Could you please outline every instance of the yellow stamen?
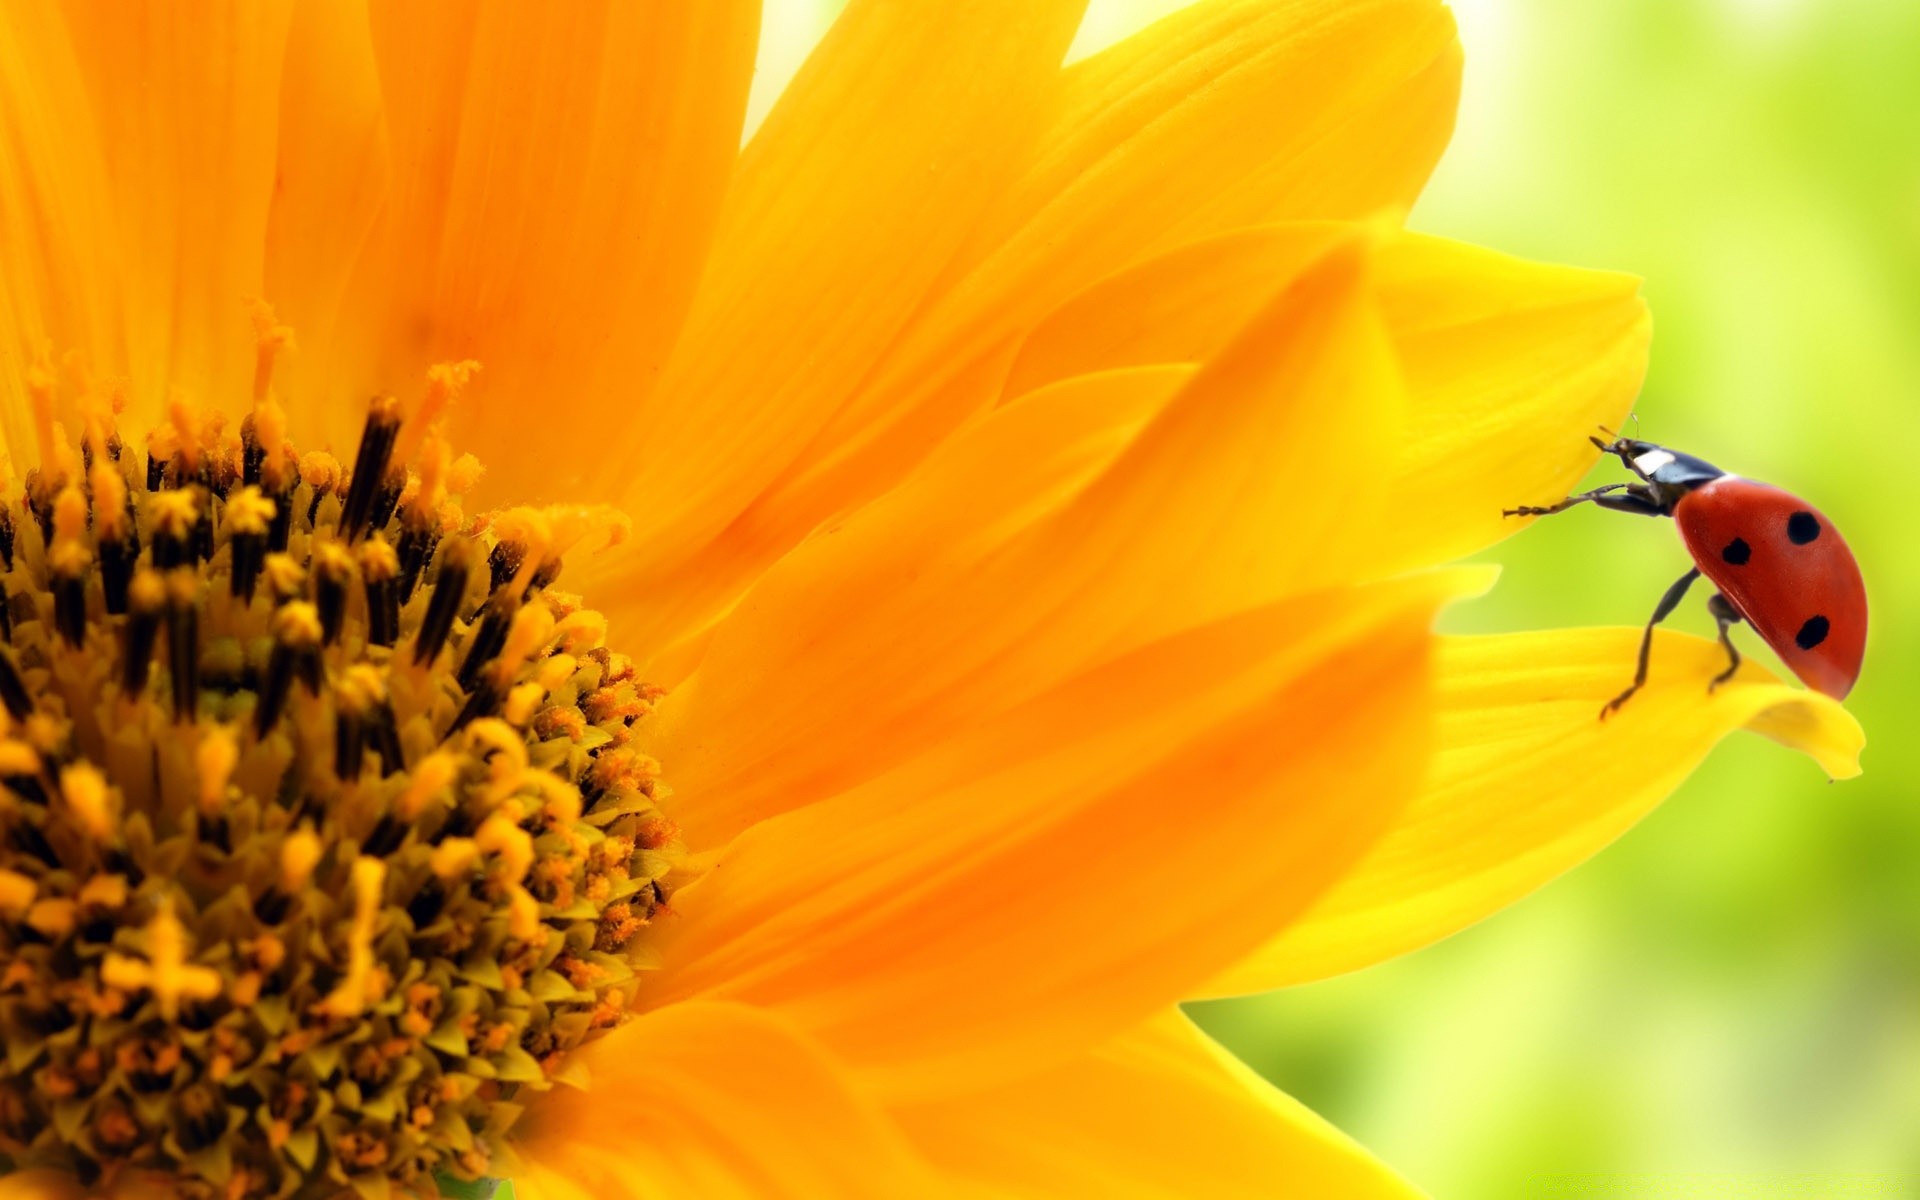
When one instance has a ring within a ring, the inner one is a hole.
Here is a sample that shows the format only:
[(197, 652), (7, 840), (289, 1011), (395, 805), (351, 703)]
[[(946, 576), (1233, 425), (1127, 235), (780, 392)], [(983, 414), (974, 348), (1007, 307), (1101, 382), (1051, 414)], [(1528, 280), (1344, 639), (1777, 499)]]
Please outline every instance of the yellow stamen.
[(451, 403), (482, 368), (476, 359), (432, 365), (427, 372), (427, 387), (421, 402), (412, 416), (407, 419), (395, 448), (393, 462), (403, 465), (411, 463), (425, 436), (440, 420)]
[(257, 487), (249, 485), (241, 488), (228, 498), (224, 517), (233, 532), (244, 536), (259, 536), (267, 532), (277, 512), (277, 505)]
[(401, 821), (411, 823), (417, 819), (431, 801), (440, 795), (452, 781), (457, 771), (457, 764), (453, 755), (443, 750), (436, 750), (413, 768), (413, 777), (394, 805), (394, 811)]
[(125, 876), (117, 874), (93, 875), (79, 890), (75, 898), (80, 906), (114, 910), (121, 908), (127, 903), (131, 890), (129, 883)]
[(131, 991), (145, 989), (153, 995), (164, 1019), (176, 1019), (182, 1001), (208, 1001), (221, 994), (223, 983), (219, 971), (190, 963), (191, 951), (184, 927), (175, 916), (170, 902), (165, 902), (146, 928), (146, 962), (109, 951), (102, 966), (102, 978), (108, 985)]
[(474, 841), (480, 852), (498, 855), (504, 879), (512, 883), (522, 882), (535, 857), (531, 837), (510, 818), (497, 812), (483, 821), (475, 835)]
[(434, 848), (430, 856), (430, 869), (440, 880), (453, 880), (468, 872), (480, 857), (480, 850), (472, 839), (452, 837), (443, 840)]
[(96, 452), (94, 464), (89, 474), (98, 535), (104, 540), (121, 540), (126, 536), (129, 516), (127, 504), (128, 492), (125, 481), (116, 468), (100, 452)]
[(41, 759), (37, 750), (26, 742), (9, 740), (0, 744), (0, 775), (17, 777), (37, 775), (41, 769)]
[[(28, 368), (26, 381), (33, 412), (37, 454), (42, 471), (52, 473), (63, 460), (55, 430), (54, 403), (57, 379), (50, 367), (37, 364)], [(54, 478), (55, 483), (64, 481)]]
[(542, 931), (539, 902), (526, 888), (516, 883), (508, 888), (509, 933), (523, 941), (533, 941)]
[(257, 406), (268, 399), (274, 366), (277, 356), (283, 351), (295, 349), (292, 328), (277, 322), (273, 308), (263, 300), (255, 299), (251, 304), (251, 314), (256, 336), (256, 362), (253, 383), (253, 401)]
[(31, 878), (9, 870), (0, 869), (0, 915), (12, 919), (19, 919), (29, 910), (37, 895), (37, 884)]
[(55, 502), (53, 525), (54, 537), (49, 552), (49, 565), (58, 573), (80, 574), (85, 572), (92, 560), (93, 555), (87, 539), (89, 508), (87, 497), (78, 486), (68, 485), (61, 490)]
[(330, 994), (317, 1003), (316, 1010), (325, 1015), (341, 1018), (357, 1017), (376, 999), (379, 986), (372, 949), (387, 866), (376, 858), (360, 857), (353, 863), (351, 885), (355, 900), (354, 920), (348, 937), (348, 963), (344, 978)]
[(113, 794), (103, 774), (90, 763), (78, 762), (62, 768), (60, 775), (60, 788), (62, 797), (77, 823), (95, 842), (108, 842), (116, 829), (118, 816)]
[(199, 779), (198, 799), (200, 811), (207, 816), (216, 815), (224, 805), (230, 780), (239, 756), (238, 740), (231, 728), (224, 725), (210, 725), (202, 727), (201, 738), (196, 750), (196, 763)]
[(174, 431), (178, 457), (184, 474), (192, 475), (198, 472), (203, 451), (202, 430), (196, 421), (194, 407), (184, 399), (176, 395), (168, 406), (169, 419)]
[(289, 834), (281, 845), (279, 886), (285, 893), (292, 894), (306, 888), (324, 852), (324, 846), (318, 835), (305, 827)]

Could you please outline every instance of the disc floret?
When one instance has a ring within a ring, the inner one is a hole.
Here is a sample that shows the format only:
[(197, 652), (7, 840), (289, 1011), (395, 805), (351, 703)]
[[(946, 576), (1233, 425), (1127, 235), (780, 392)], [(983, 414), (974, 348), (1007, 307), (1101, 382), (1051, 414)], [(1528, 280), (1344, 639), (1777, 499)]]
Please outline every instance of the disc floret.
[(289, 444), (278, 407), (263, 399), (236, 434), (180, 409), (136, 451), (97, 416), (76, 448), (47, 419), (41, 463), (0, 513), (0, 1037), (0, 1150), (16, 1167), (55, 1166), (90, 1184), (155, 1171), (186, 1196), (433, 1193), (435, 1178), (499, 1175), (518, 1096), (567, 1078), (567, 1052), (623, 1017), (646, 930), (664, 906), (680, 854), (673, 826), (659, 813), (657, 768), (628, 742), (655, 695), (603, 641), (604, 621), (555, 587), (565, 550), (594, 526), (578, 513), (519, 509), (469, 522), (454, 497), (475, 472), (431, 431), (404, 439), (399, 404), (375, 400), (352, 468)]

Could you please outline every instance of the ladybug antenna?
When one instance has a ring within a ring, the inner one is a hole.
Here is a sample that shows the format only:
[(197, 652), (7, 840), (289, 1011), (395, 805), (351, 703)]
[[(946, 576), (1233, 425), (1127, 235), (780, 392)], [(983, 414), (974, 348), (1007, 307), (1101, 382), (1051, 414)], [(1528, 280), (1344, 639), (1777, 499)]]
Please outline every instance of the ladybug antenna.
[(1629, 417), (1633, 421), (1635, 428), (1636, 440), (1639, 440), (1640, 428), (1639, 420), (1636, 412), (1630, 412)]

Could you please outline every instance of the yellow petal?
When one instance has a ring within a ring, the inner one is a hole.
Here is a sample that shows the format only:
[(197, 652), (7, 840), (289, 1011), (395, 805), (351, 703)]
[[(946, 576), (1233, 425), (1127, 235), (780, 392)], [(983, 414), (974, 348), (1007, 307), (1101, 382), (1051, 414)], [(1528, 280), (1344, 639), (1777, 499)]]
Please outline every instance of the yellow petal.
[[(452, 411), (453, 436), (490, 466), (482, 493), (524, 500), (554, 497), (591, 467), (578, 448), (629, 418), (635, 393), (655, 377), (691, 297), (737, 148), (757, 29), (758, 6), (749, 0), (601, 2), (550, 6), (374, 5), (368, 30), (395, 171), (380, 220), (346, 285), (331, 344), (310, 344), (295, 362), (295, 397), (311, 406), (349, 398), (344, 418), (357, 423), (372, 391), (419, 396), (430, 363), (477, 358), (484, 369)], [(323, 90), (287, 103), (311, 122), (347, 119), (303, 109), (332, 102)]]
[(1355, 869), (1273, 944), (1209, 990), (1221, 994), (1265, 989), (1345, 972), (1429, 944), (1489, 915), (1591, 856), (1630, 827), (1670, 793), (1726, 734), (1745, 727), (1808, 754), (1833, 778), (1853, 777), (1865, 735), (1848, 711), (1826, 696), (1784, 684), (1750, 661), (1733, 681), (1708, 696), (1707, 683), (1725, 664), (1724, 651), (1713, 641), (1663, 631), (1655, 640), (1649, 684), (1605, 723), (1597, 711), (1631, 681), (1639, 630), (1588, 630), (1442, 639), (1437, 663), (1439, 708), (1434, 771), (1417, 799)]
[(1618, 430), (1641, 387), (1652, 326), (1635, 277), (1534, 263), (1434, 237), (1407, 236), (1390, 246), (1380, 257), (1379, 293), (1409, 393), (1409, 425), (1389, 494), (1392, 517), (1378, 542), (1382, 570), (1398, 570), (1463, 556), (1506, 537), (1525, 525), (1500, 515), (1505, 507), (1558, 500), (1590, 469), (1598, 453), (1584, 437), (1602, 424)]
[(650, 1012), (580, 1051), (592, 1074), (586, 1092), (562, 1087), (533, 1098), (514, 1134), (514, 1150), (525, 1164), (514, 1185), (528, 1200), (652, 1200), (657, 1197), (764, 1198), (894, 1197), (926, 1195), (931, 1184), (900, 1133), (872, 1104), (853, 1091), (837, 1064), (816, 1045), (770, 1014), (737, 1005), (691, 1004)]
[[(649, 724), (650, 753), (675, 766), (676, 818), (711, 845), (748, 821), (837, 792), (951, 733), (1155, 636), (1352, 576), (1382, 499), (1344, 484), (1351, 465), (1390, 458), (1398, 412), (1397, 385), (1363, 284), (1366, 248), (1356, 241), (1325, 255), (1174, 396), (1106, 471), (1063, 504), (1056, 462), (1064, 435), (1074, 472), (1084, 472), (1083, 445), (1070, 420), (1088, 397), (1072, 390), (1043, 412), (1018, 416), (1019, 405), (937, 472), (788, 556), (720, 627), (698, 671), (662, 704)], [(1099, 418), (1100, 438), (1154, 404), (1152, 374), (1095, 377), (1113, 391), (1115, 413)]]
[[(889, 489), (993, 396), (975, 377), (1050, 310), (1100, 279), (1169, 248), (1252, 223), (1316, 217), (1360, 217), (1411, 203), (1451, 130), (1460, 55), (1448, 11), (1433, 0), (1217, 1), (1196, 6), (1065, 72), (1065, 100), (1024, 159), (1026, 172), (977, 225), (964, 249), (948, 253), (944, 280), (881, 360), (868, 367), (809, 429), (811, 443), (786, 448), (782, 472), (743, 512), (727, 505), (726, 516), (754, 531), (726, 554), (696, 567), (706, 606), (725, 607), (761, 570), (823, 522)], [(812, 329), (811, 310), (834, 305), (816, 288), (779, 310), (798, 329)], [(644, 582), (649, 593), (674, 593), (686, 585), (666, 576)], [(1042, 108), (1018, 112), (1022, 132)], [(856, 230), (879, 245), (892, 245), (870, 229)], [(783, 394), (779, 376), (770, 374), (772, 394)]]
[(1058, 85), (1058, 66), (1080, 18), (1084, 0), (979, 0), (931, 9), (879, 0), (856, 0), (834, 26), (744, 152), (721, 218), (719, 235), (685, 332), (657, 389), (642, 402), (596, 479), (637, 500), (635, 542), (653, 558), (684, 558), (725, 525), (800, 451), (918, 307), (1013, 169), (1038, 111), (1048, 108)]
[(33, 464), (36, 444), (27, 384), (29, 369), (44, 357), (76, 350), (98, 369), (118, 372), (126, 366), (119, 300), (120, 258), (109, 232), (113, 226), (112, 197), (77, 64), (57, 9), (25, 4), (0, 6), (0, 107), (8, 116), (0, 125), (0, 211), (10, 215), (0, 223), (0, 429), (5, 451), (20, 468)]
[(976, 237), (970, 270), (913, 329), (913, 336), (842, 420), (900, 400), (886, 385), (912, 393), (912, 383), (940, 364), (958, 361), (1024, 328), (1099, 279), (1175, 247), (1249, 225), (1311, 219), (1359, 219), (1411, 206), (1450, 134), (1458, 88), (1459, 50), (1450, 14), (1434, 0), (1329, 0), (1215, 0), (1197, 4), (1068, 70), (1064, 104), (1022, 178), (1011, 188)]
[(131, 411), (151, 423), (164, 408), (173, 387), (212, 407), (241, 412), (250, 398), (254, 337), (246, 300), (261, 294), (266, 226), (274, 179), (280, 73), (291, 3), (218, 0), (202, 4), (143, 3), (67, 10), (68, 28), (100, 143), (105, 146), (115, 242), (119, 250), (127, 327), (127, 363), (94, 364), (96, 370), (131, 375)]
[(1354, 1200), (1407, 1200), (1420, 1194), (1344, 1135), (1220, 1048), (1175, 1010), (1084, 1056), (1030, 1078), (944, 1103), (899, 1109), (899, 1118), (920, 1151), (938, 1167), (1004, 1197), (1244, 1198), (1254, 1200), (1285, 1196)]
[(1270, 937), (1368, 846), (1417, 783), (1426, 760), (1426, 630), (1435, 606), (1462, 586), (1460, 578), (1428, 576), (1292, 599), (1156, 642), (1071, 682), (849, 794), (764, 822), (740, 836), (707, 875), (674, 898), (685, 919), (664, 932), (663, 966), (643, 1000), (663, 1004), (685, 996), (735, 999), (776, 1008), (822, 1039), (874, 1086), (897, 1099), (955, 1092), (1074, 1053), (1146, 1018)]
[[(1503, 508), (1558, 499), (1590, 468), (1597, 453), (1580, 432), (1620, 425), (1642, 383), (1650, 334), (1650, 319), (1632, 277), (1528, 262), (1443, 239), (1402, 234), (1380, 248), (1376, 288), (1407, 391), (1408, 428), (1387, 491), (1392, 518), (1370, 544), (1382, 574), (1461, 557), (1520, 529), (1525, 522), (1502, 519)], [(1147, 363), (1203, 360), (1259, 307), (1273, 273), (1290, 274), (1340, 229), (1322, 222), (1247, 229), (1185, 246), (1091, 287), (1050, 315), (1028, 338), (1008, 375), (1008, 398), (1065, 376)]]

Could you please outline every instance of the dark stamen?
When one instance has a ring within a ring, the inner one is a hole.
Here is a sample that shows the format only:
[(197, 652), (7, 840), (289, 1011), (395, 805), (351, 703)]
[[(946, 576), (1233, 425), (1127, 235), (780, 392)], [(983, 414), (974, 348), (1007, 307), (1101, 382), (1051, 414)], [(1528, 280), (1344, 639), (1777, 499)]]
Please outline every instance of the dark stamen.
[(187, 576), (171, 589), (167, 606), (167, 632), (170, 677), (175, 720), (190, 721), (196, 716), (199, 687), (199, 614), (196, 599), (189, 590), (193, 585), (192, 576)]
[(232, 557), (229, 594), (250, 603), (255, 593), (259, 576), (267, 550), (267, 540), (264, 535), (235, 532), (230, 539)]
[(242, 420), (240, 431), (243, 450), (242, 465), (242, 482), (247, 485), (258, 485), (261, 480), (261, 474), (266, 455), (265, 448), (258, 442), (255, 415), (250, 413)]
[(344, 621), (349, 593), (348, 588), (353, 572), (352, 560), (336, 545), (328, 544), (314, 554), (313, 579), (316, 604), (321, 621), (323, 645), (333, 645), (340, 634)]
[(33, 710), (32, 699), (10, 649), (0, 647), (0, 701), (15, 720), (24, 720)]
[(271, 496), (276, 506), (275, 513), (269, 529), (268, 542), (268, 553), (281, 553), (286, 551), (290, 542), (293, 508), (291, 494)]
[(144, 693), (149, 679), (165, 602), (165, 587), (156, 573), (148, 571), (136, 575), (129, 589), (131, 614), (126, 627), (126, 641), (122, 663), (121, 689), (124, 697), (131, 699)]
[(491, 679), (482, 679), (469, 696), (447, 731), (447, 736), (452, 737), (472, 721), (495, 714), (503, 697)]
[(400, 608), (397, 578), (377, 579), (368, 577), (364, 586), (368, 607), (368, 644), (391, 647), (398, 637)]
[(432, 556), (439, 539), (430, 529), (408, 526), (401, 534), (397, 546), (400, 569), (397, 595), (399, 603), (403, 605), (412, 599), (421, 575)]
[(360, 853), (380, 857), (387, 857), (401, 846), (407, 833), (407, 826), (395, 820), (390, 813), (382, 816), (360, 847)]
[(390, 521), (397, 508), (404, 484), (404, 475), (397, 471), (389, 475), (378, 492), (368, 522), (368, 528), (375, 531), (384, 529)]
[(336, 776), (347, 783), (357, 780), (362, 771), (366, 737), (366, 724), (360, 713), (344, 708), (335, 717), (335, 751), (333, 768)]
[(86, 579), (83, 573), (56, 572), (50, 577), (49, 586), (53, 596), (55, 625), (64, 642), (76, 649), (84, 645), (87, 621), (86, 600)]
[(341, 517), (340, 527), (348, 543), (355, 541), (366, 530), (380, 491), (387, 482), (387, 472), (400, 426), (398, 403), (391, 397), (381, 396), (372, 401), (364, 428)]
[(283, 710), (295, 676), (295, 663), (302, 651), (278, 640), (270, 653), (268, 665), (260, 686), (254, 716), (255, 736), (264, 738), (275, 726)]
[(465, 557), (450, 546), (441, 556), (438, 577), (416, 637), (414, 660), (415, 666), (426, 666), (434, 661), (450, 634), (466, 589), (468, 569)]
[(125, 614), (128, 610), (128, 589), (134, 573), (139, 552), (138, 544), (130, 536), (123, 539), (102, 541), (99, 547), (102, 580), (106, 612), (113, 615)]
[(497, 593), (484, 608), (479, 627), (469, 639), (467, 653), (458, 671), (457, 678), (463, 690), (472, 692), (480, 678), (481, 671), (500, 651), (505, 643), (514, 612), (503, 598), (505, 593)]
[(391, 706), (385, 703), (374, 705), (369, 714), (368, 729), (369, 739), (380, 760), (382, 777), (390, 776), (406, 768), (404, 752), (399, 736), (397, 720)]
[(490, 575), (489, 594), (498, 590), (513, 578), (524, 558), (525, 547), (518, 543), (503, 542), (496, 545), (489, 556), (488, 563)]

